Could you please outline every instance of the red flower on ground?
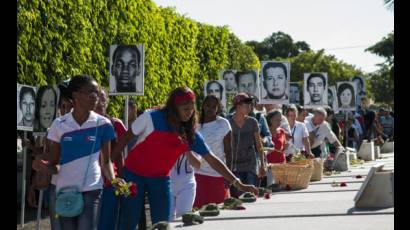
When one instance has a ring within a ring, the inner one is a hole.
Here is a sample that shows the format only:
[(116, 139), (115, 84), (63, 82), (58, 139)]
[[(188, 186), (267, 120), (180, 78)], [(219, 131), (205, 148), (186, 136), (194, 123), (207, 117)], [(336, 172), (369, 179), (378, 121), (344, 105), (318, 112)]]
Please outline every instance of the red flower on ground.
[(267, 191), (264, 195), (265, 200), (266, 199), (270, 199), (270, 193), (268, 192)]
[(357, 175), (356, 178), (359, 179), (363, 177), (361, 175)]
[(134, 183), (132, 183), (129, 189), (130, 189), (131, 197), (135, 197), (137, 194), (137, 185)]
[(290, 191), (291, 190), (291, 186), (287, 184), (285, 188), (285, 190)]
[(346, 187), (347, 186), (346, 182), (341, 182), (340, 185), (340, 187)]

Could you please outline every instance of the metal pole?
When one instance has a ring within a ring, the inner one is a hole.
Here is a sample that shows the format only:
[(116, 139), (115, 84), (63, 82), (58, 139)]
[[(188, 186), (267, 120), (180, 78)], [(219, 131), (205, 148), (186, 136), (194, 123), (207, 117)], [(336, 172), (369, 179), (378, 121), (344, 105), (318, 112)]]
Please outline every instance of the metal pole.
[(39, 196), (38, 208), (37, 213), (37, 221), (36, 230), (40, 230), (40, 225), (41, 213), (42, 209), (43, 197), (43, 189), (40, 189)]
[[(128, 118), (129, 104), (129, 95), (126, 95), (125, 106), (125, 115), (124, 113), (125, 121), (125, 126), (127, 129), (128, 131), (129, 126), (128, 122)], [(126, 145), (124, 151), (125, 151), (124, 156), (126, 158), (127, 158), (128, 152), (128, 145)]]
[[(25, 207), (25, 203), (26, 185), (26, 167), (27, 155), (26, 157), (27, 151), (27, 146), (24, 146), (23, 149), (23, 160), (22, 179), (22, 187), (21, 206), (21, 226), (23, 229), (24, 225), (24, 221)], [(23, 140), (24, 142), (27, 138), (27, 131), (24, 131)]]
[(348, 120), (348, 111), (345, 111), (345, 139), (346, 137), (345, 142), (345, 147), (349, 146), (348, 145), (347, 142), (348, 144), (348, 124), (347, 126)]

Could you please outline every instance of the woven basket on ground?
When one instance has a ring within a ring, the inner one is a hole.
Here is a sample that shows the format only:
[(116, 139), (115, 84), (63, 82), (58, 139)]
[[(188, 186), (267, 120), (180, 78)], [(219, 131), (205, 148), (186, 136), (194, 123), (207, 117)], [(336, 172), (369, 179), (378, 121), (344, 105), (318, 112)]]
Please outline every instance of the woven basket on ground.
[(282, 164), (272, 164), (271, 168), (272, 170), (272, 175), (276, 182), (278, 182), (282, 187), (286, 187), (288, 185), (293, 189), (304, 189), (308, 187), (313, 171), (314, 166), (313, 165), (313, 160), (302, 160), (297, 162)]

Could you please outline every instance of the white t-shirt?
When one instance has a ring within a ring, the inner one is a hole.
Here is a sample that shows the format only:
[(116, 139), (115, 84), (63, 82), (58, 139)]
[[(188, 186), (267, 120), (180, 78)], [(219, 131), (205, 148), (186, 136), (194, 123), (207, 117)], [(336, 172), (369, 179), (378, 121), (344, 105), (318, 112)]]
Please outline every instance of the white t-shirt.
[[(226, 135), (231, 131), (231, 127), (228, 120), (219, 116), (217, 116), (216, 120), (211, 122), (205, 123), (202, 126), (200, 123), (198, 130), (203, 136), (206, 144), (210, 147), (212, 153), (223, 162), (226, 162), (225, 155), (223, 140)], [(201, 165), (200, 169), (196, 170), (196, 173), (203, 175), (218, 177), (221, 177), (221, 175), (211, 168), (211, 167), (202, 157), (201, 161)]]
[(337, 138), (335, 134), (331, 131), (330, 127), (325, 120), (322, 124), (315, 126), (312, 121), (313, 116), (309, 116), (305, 118), (305, 124), (307, 129), (309, 133), (314, 132), (316, 137), (313, 144), (312, 143), (312, 148), (314, 148), (322, 144), (325, 138), (332, 144), (337, 141)]
[[(309, 135), (308, 131), (305, 124), (301, 122), (297, 121), (295, 121), (295, 124), (293, 128), (291, 128), (291, 132), (290, 135), (292, 136), (293, 133), (293, 139), (291, 139), (288, 141), (294, 145), (294, 146), (300, 150), (305, 150), (304, 146), (303, 141), (302, 139), (308, 137)], [(286, 154), (293, 153), (291, 149), (288, 148), (285, 152)]]

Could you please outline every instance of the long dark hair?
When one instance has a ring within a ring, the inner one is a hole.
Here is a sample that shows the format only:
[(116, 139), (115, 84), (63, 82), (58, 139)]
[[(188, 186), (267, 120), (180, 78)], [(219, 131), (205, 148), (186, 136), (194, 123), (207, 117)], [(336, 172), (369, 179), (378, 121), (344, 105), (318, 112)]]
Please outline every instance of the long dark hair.
[(207, 95), (204, 99), (201, 107), (200, 122), (202, 128), (204, 121), (205, 117), (204, 106), (205, 102), (209, 100), (215, 100), (215, 103), (216, 101), (218, 107), (216, 115), (218, 115), (222, 113), (222, 106), (219, 99), (215, 95), (211, 94), (209, 95)]
[(175, 132), (182, 137), (184, 141), (186, 141), (190, 144), (192, 144), (194, 140), (195, 136), (195, 131), (197, 123), (197, 111), (194, 105), (194, 112), (190, 119), (186, 122), (182, 122), (178, 116), (177, 104), (175, 102), (175, 97), (186, 95), (189, 91), (193, 92), (190, 88), (186, 87), (178, 87), (172, 91), (169, 95), (165, 106), (161, 110), (165, 113), (166, 119), (168, 123)]
[(40, 115), (41, 101), (45, 92), (48, 90), (51, 90), (53, 94), (55, 103), (55, 108), (53, 114), (53, 120), (56, 116), (57, 106), (57, 94), (53, 86), (49, 85), (47, 86), (43, 86), (38, 89), (36, 100), (35, 115), (35, 117), (40, 118)]

